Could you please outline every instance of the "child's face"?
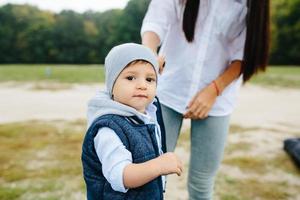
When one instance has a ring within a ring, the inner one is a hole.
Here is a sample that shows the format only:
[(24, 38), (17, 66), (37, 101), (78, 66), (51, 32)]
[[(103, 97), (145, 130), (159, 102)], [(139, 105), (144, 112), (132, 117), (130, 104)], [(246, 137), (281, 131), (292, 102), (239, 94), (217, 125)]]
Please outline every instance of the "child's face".
[(127, 67), (121, 72), (116, 81), (114, 85), (112, 94), (115, 101), (116, 101), (134, 108), (140, 112), (144, 113), (146, 108), (153, 100), (155, 96), (156, 92), (156, 74), (153, 68), (149, 63), (141, 62), (136, 63), (132, 64)]

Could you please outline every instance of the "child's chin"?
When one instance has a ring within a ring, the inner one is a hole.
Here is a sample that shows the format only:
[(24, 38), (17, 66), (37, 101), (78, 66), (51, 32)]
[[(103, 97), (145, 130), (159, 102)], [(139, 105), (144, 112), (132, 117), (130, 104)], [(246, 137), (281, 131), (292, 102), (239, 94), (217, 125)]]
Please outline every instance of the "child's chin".
[(144, 113), (145, 111), (145, 107), (133, 107), (138, 111)]

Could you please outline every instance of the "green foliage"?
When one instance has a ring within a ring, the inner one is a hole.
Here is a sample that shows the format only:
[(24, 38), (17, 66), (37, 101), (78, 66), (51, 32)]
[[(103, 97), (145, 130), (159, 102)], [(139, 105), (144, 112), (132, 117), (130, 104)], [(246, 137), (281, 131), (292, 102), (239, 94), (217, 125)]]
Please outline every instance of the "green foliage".
[(127, 42), (134, 41), (139, 43), (141, 42), (140, 37), (140, 30), (142, 23), (142, 21), (146, 12), (148, 5), (150, 1), (146, 0), (130, 0), (124, 10), (123, 15), (118, 28), (118, 33), (123, 33), (118, 37), (120, 38), (120, 42)]
[[(126, 42), (140, 42), (140, 28), (150, 0), (130, 0), (124, 10), (114, 9), (103, 12), (96, 12), (88, 11), (82, 14), (77, 13), (69, 10), (65, 10), (58, 14), (40, 10), (38, 8), (28, 5), (16, 5), (10, 4), (0, 7), (0, 63), (75, 63), (79, 64), (100, 63), (104, 63), (104, 59), (109, 50), (115, 45)], [(270, 64), (300, 65), (300, 0), (273, 0), (271, 3), (271, 29), (272, 33), (271, 44), (271, 51)]]
[(274, 64), (285, 64), (296, 65), (300, 63), (300, 8), (300, 0), (273, 0), (272, 3), (272, 47), (270, 63)]
[(89, 11), (81, 14), (68, 10), (63, 11), (59, 14), (55, 14), (47, 11), (42, 11), (35, 7), (28, 5), (16, 5), (10, 4), (0, 7), (0, 63), (75, 63), (79, 64), (84, 63), (103, 63), (106, 55), (111, 48), (116, 45), (125, 42), (140, 42), (139, 30), (148, 5), (149, 0), (131, 0), (124, 10), (116, 9), (106, 11), (101, 13)]
[(0, 8), (0, 61), (4, 63), (19, 62), (37, 62), (42, 61), (47, 54), (49, 47), (46, 42), (45, 38), (49, 36), (49, 32), (55, 21), (52, 13), (46, 11), (42, 12), (35, 7), (24, 5), (26, 6), (14, 5), (9, 4)]

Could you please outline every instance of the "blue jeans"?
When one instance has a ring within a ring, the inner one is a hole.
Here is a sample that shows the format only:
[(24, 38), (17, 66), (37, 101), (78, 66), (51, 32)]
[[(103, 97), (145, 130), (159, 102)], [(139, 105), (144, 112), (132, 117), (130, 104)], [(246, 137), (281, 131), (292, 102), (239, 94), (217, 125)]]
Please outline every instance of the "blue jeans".
[[(218, 117), (210, 116), (202, 120), (191, 120), (191, 151), (189, 168), (188, 185), (189, 199), (193, 200), (212, 199), (213, 194), (214, 180), (217, 171), (223, 156), (224, 148), (228, 131), (230, 115)], [(165, 124), (166, 134), (167, 151), (174, 151), (177, 141), (182, 123), (183, 115), (166, 106), (162, 105), (162, 109), (163, 119)]]

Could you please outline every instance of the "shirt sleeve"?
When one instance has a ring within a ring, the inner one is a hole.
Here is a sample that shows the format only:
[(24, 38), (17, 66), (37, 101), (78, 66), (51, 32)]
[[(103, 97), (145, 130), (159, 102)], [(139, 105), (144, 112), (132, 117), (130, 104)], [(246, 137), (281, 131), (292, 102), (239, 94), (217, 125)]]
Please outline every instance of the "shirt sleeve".
[(155, 32), (159, 37), (161, 43), (164, 40), (166, 33), (168, 30), (169, 25), (173, 23), (176, 19), (176, 8), (175, 1), (173, 0), (152, 0), (149, 5), (147, 12), (144, 18), (141, 30), (141, 34), (142, 36), (145, 32), (150, 31)]
[(244, 53), (244, 49), (246, 36), (246, 27), (245, 27), (234, 40), (233, 39), (229, 45), (230, 61), (239, 60), (243, 60)]
[(132, 163), (132, 157), (131, 152), (128, 151), (123, 144), (120, 139), (114, 131), (109, 128), (105, 127), (100, 129), (94, 139), (94, 145), (97, 155), (99, 159), (102, 164), (102, 171), (104, 176), (111, 185), (112, 188), (116, 191), (125, 193), (129, 190), (125, 188), (123, 181), (123, 173), (125, 166)]
[[(246, 29), (247, 31), (246, 24), (246, 18), (248, 10), (246, 5), (244, 5), (240, 11), (238, 12), (238, 16), (235, 23), (236, 27), (231, 29), (233, 32), (237, 32), (233, 35), (236, 35), (232, 41), (229, 44), (230, 61), (239, 60), (243, 60), (244, 54), (244, 49), (246, 37)], [(246, 4), (246, 1), (242, 1), (244, 2), (243, 4)]]

